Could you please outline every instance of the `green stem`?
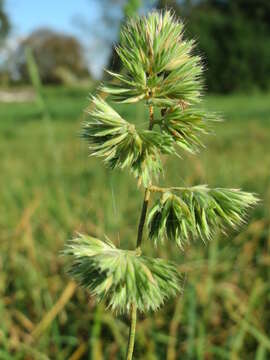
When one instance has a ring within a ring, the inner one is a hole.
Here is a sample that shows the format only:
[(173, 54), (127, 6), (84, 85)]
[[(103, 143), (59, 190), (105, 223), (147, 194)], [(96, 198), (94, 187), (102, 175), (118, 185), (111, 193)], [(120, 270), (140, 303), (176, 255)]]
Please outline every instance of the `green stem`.
[(143, 232), (146, 216), (147, 211), (150, 195), (151, 192), (150, 192), (149, 188), (146, 188), (143, 203), (140, 218), (140, 220), (138, 228), (137, 243), (136, 247), (137, 249), (140, 248), (142, 241), (143, 236)]
[(96, 359), (98, 360), (102, 358), (101, 354), (101, 350), (100, 335), (102, 326), (101, 321), (102, 313), (103, 309), (99, 303), (96, 308), (96, 310), (94, 314), (94, 321), (93, 325), (90, 339), (91, 351), (91, 359)]
[(136, 326), (137, 310), (136, 305), (133, 304), (131, 308), (131, 320), (129, 336), (128, 347), (127, 353), (126, 360), (132, 360), (133, 353), (134, 347), (135, 338)]
[[(143, 231), (146, 217), (149, 200), (151, 193), (150, 188), (146, 188), (141, 212), (139, 224), (138, 228), (137, 241), (136, 249), (140, 249), (142, 241), (143, 235)], [(137, 311), (136, 304), (132, 304), (131, 309), (130, 317), (131, 319), (130, 324), (130, 328), (128, 346), (127, 355), (126, 360), (131, 360), (132, 358), (134, 347), (136, 328)], [(154, 110), (152, 105), (150, 105), (149, 108), (149, 114), (150, 118), (149, 123), (149, 130), (152, 130), (154, 123)]]
[[(137, 243), (136, 247), (137, 249), (140, 248), (143, 236), (143, 232), (146, 216), (149, 200), (151, 194), (150, 187), (145, 189), (145, 193), (144, 197), (143, 204), (140, 217), (140, 220), (138, 228)], [(154, 112), (153, 105), (150, 105), (149, 108), (149, 118), (150, 116), (149, 123), (149, 130), (152, 130), (154, 123)]]
[(153, 130), (152, 129), (154, 125), (154, 110), (153, 105), (150, 105), (149, 108), (149, 114), (150, 118), (149, 125), (149, 130)]
[(149, 191), (152, 192), (161, 192), (161, 193), (173, 191), (193, 191), (197, 189), (202, 189), (206, 192), (209, 191), (209, 188), (200, 186), (186, 187), (160, 187), (152, 185), (150, 186), (149, 187)]

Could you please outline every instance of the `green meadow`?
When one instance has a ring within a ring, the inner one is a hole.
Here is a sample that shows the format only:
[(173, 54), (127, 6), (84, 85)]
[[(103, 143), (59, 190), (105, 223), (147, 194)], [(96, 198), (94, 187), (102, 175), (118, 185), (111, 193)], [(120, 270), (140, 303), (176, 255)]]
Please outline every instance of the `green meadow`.
[[(125, 355), (129, 324), (123, 316), (116, 319), (84, 291), (76, 288), (75, 284), (65, 273), (65, 259), (61, 255), (64, 244), (78, 232), (100, 237), (106, 236), (126, 248), (135, 248), (138, 218), (143, 195), (130, 173), (106, 169), (100, 160), (88, 156), (87, 144), (80, 139), (80, 127), (85, 118), (90, 90), (85, 88), (48, 87), (43, 90), (48, 115), (44, 116), (38, 103), (0, 104), (0, 339), (0, 360), (36, 359), (79, 360), (122, 359)], [(162, 183), (178, 186), (208, 183), (212, 187), (231, 187), (257, 193), (261, 201), (239, 233), (217, 234), (216, 239), (207, 245), (197, 240), (184, 253), (169, 244), (158, 250), (145, 238), (144, 249), (170, 258), (177, 262), (183, 275), (184, 293), (177, 299), (168, 303), (161, 311), (147, 318), (139, 317), (134, 359), (201, 360), (207, 359), (266, 360), (270, 358), (270, 126), (270, 107), (269, 94), (254, 93), (249, 95), (207, 96), (204, 107), (222, 114), (224, 121), (212, 124), (213, 133), (204, 138), (205, 147), (197, 156), (182, 154), (182, 158), (164, 159), (165, 169)], [(131, 113), (128, 106), (117, 107), (123, 116), (141, 126), (145, 126), (147, 120), (144, 105), (139, 103)]]

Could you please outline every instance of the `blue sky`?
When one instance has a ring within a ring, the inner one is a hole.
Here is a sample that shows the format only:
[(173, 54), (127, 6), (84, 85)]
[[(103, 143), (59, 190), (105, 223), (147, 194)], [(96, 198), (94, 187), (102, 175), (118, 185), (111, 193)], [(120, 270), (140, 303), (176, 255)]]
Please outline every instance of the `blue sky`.
[(13, 27), (13, 31), (18, 35), (25, 35), (29, 33), (33, 30), (39, 27), (50, 27), (57, 30), (73, 33), (77, 30), (73, 20), (75, 16), (82, 15), (90, 21), (98, 15), (98, 10), (97, 2), (92, 0), (6, 0), (6, 8), (11, 20)]
[[(117, 24), (120, 24), (121, 14), (121, 5), (125, 2), (121, 0), (116, 1), (115, 4), (106, 9), (100, 0), (5, 0), (6, 9), (12, 25), (11, 40), (14, 39), (14, 44), (21, 38), (26, 36), (38, 28), (49, 28), (54, 30), (71, 34), (77, 36), (86, 49), (85, 53), (88, 60), (89, 67), (92, 73), (97, 76), (101, 75), (104, 67), (106, 67), (106, 61), (111, 50), (111, 43), (116, 39), (118, 32)], [(116, 22), (112, 25), (106, 27), (101, 19), (103, 14), (104, 9), (112, 15)], [(155, 0), (149, 0), (151, 4)]]
[[(98, 0), (6, 0), (5, 3), (6, 9), (10, 19), (12, 27), (12, 38), (18, 38), (25, 37), (37, 28), (51, 28), (51, 29), (72, 34), (78, 37), (83, 44), (87, 47), (93, 46), (94, 40), (94, 35), (87, 31), (83, 32), (78, 25), (76, 25), (76, 18), (82, 17), (86, 23), (95, 24), (101, 13), (100, 8), (98, 5)], [(99, 59), (91, 57), (91, 71), (98, 76), (105, 65), (107, 56), (109, 49), (106, 51), (99, 51)], [(88, 53), (93, 52), (88, 49)]]

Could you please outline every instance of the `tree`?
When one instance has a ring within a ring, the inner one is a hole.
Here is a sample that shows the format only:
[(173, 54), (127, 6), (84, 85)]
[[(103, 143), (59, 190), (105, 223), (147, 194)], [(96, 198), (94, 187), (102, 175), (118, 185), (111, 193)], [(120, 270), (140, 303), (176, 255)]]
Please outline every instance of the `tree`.
[(200, 53), (205, 59), (207, 71), (206, 72), (206, 84), (209, 91), (227, 93), (235, 91), (248, 91), (257, 88), (262, 90), (266, 90), (270, 88), (270, 4), (269, 0), (209, 0), (193, 1), (159, 0), (157, 5), (160, 10), (166, 7), (172, 8), (178, 16), (184, 16), (187, 24), (187, 36), (195, 37), (198, 44), (197, 53)]
[(40, 29), (35, 31), (26, 39), (21, 43), (17, 52), (18, 62), (18, 70), (21, 76), (24, 80), (28, 80), (28, 73), (25, 55), (25, 48), (30, 47), (38, 67), (42, 81), (45, 83), (57, 83), (61, 82), (61, 74), (63, 70), (72, 74), (78, 77), (82, 77), (88, 74), (88, 70), (84, 59), (82, 47), (76, 38), (72, 36), (59, 33), (46, 29)]
[[(242, 0), (222, 2), (217, 1), (204, 1), (197, 5), (190, 14), (188, 20), (188, 32), (190, 36), (197, 36), (198, 48), (206, 60), (207, 64), (206, 82), (208, 87), (211, 91), (227, 93), (235, 91), (247, 91), (251, 89), (258, 88), (265, 90), (270, 87), (270, 79), (268, 75), (270, 72), (270, 28), (268, 23), (263, 20), (267, 13), (263, 11), (257, 11), (255, 3), (247, 2), (244, 8)], [(253, 11), (254, 16), (251, 15)]]
[(267, 0), (255, 0), (257, 1), (251, 0), (201, 0), (198, 5), (202, 7), (205, 7), (213, 9), (217, 9), (225, 12), (228, 14), (240, 14), (248, 19), (253, 22), (262, 22), (270, 26), (270, 2)]
[(0, 0), (0, 47), (2, 42), (8, 34), (10, 30), (10, 24), (9, 19), (5, 10), (4, 5), (4, 0)]

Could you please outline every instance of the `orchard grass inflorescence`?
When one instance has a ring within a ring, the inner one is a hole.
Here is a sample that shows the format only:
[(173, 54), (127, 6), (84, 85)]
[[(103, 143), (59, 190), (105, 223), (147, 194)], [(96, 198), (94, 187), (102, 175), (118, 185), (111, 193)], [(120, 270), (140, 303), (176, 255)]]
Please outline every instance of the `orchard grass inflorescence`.
[[(84, 287), (100, 301), (104, 300), (110, 309), (118, 313), (129, 314), (131, 321), (127, 355), (127, 359), (132, 359), (135, 336), (137, 310), (143, 313), (157, 310), (168, 298), (181, 292), (181, 277), (177, 270), (177, 266), (166, 260), (144, 256), (141, 249), (144, 227), (147, 219), (148, 238), (157, 245), (166, 240), (173, 242), (182, 250), (191, 239), (201, 239), (205, 242), (212, 239), (218, 230), (225, 233), (227, 228), (236, 228), (244, 223), (249, 208), (257, 203), (257, 198), (252, 194), (235, 189), (209, 188), (205, 185), (189, 187), (174, 187), (163, 188), (153, 184), (163, 171), (162, 155), (183, 156), (180, 152), (196, 153), (202, 145), (199, 135), (209, 133), (209, 124), (219, 118), (214, 114), (210, 114), (203, 110), (200, 105), (203, 86), (201, 77), (203, 69), (200, 57), (193, 55), (194, 42), (183, 38), (183, 23), (178, 21), (170, 11), (151, 13), (147, 16), (130, 19), (122, 31), (120, 45), (116, 49), (124, 67), (121, 74), (109, 72), (114, 79), (113, 83), (100, 86), (100, 90), (116, 102), (131, 104), (143, 100), (149, 108), (149, 124), (147, 129), (138, 128), (124, 119), (100, 96), (92, 96), (87, 121), (83, 126), (82, 137), (88, 141), (91, 155), (101, 157), (110, 168), (129, 169), (145, 192), (138, 229), (136, 250), (118, 250), (108, 238), (104, 241), (85, 235), (80, 235), (68, 243), (64, 252), (71, 258), (69, 273)], [(148, 207), (152, 193), (158, 194), (159, 197), (147, 216)]]

